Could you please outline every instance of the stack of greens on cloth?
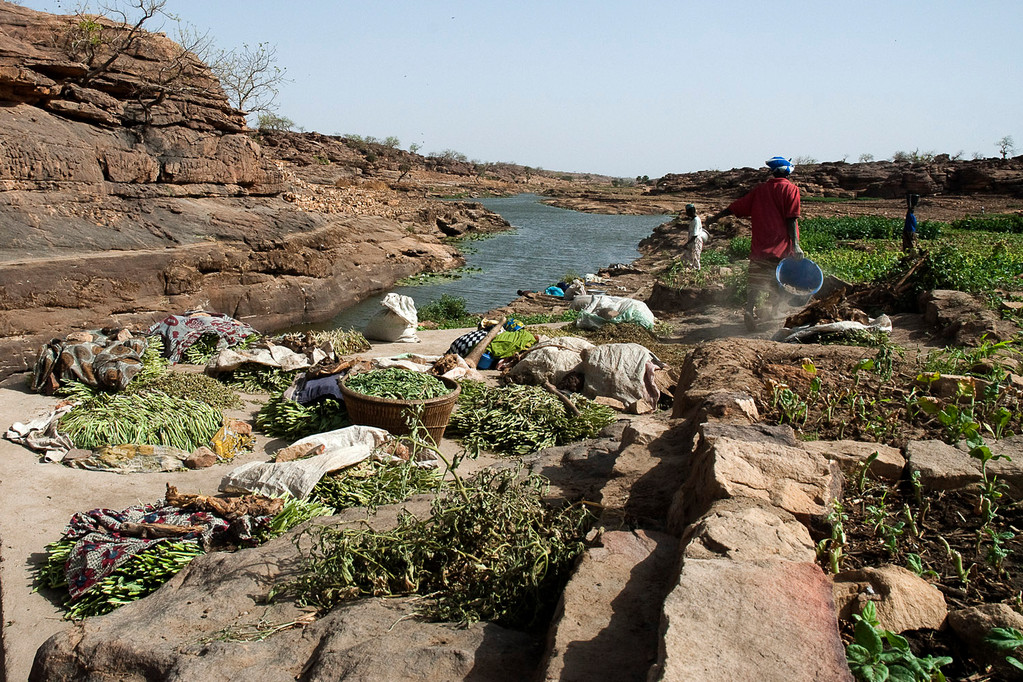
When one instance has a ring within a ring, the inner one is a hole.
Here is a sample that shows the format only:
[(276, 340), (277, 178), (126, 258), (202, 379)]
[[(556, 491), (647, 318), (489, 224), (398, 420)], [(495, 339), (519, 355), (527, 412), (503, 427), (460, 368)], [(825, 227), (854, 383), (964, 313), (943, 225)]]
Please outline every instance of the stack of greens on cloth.
[[(75, 620), (106, 613), (154, 592), (198, 556), (216, 547), (249, 546), (271, 539), (313, 517), (334, 514), (333, 508), (316, 502), (286, 501), (251, 496), (239, 502), (252, 508), (235, 513), (225, 510), (229, 504), (215, 502), (196, 508), (180, 501), (138, 505), (119, 511), (100, 509), (74, 514), (60, 539), (46, 547), (47, 557), (37, 573), (39, 587), (66, 590), (63, 601), (67, 619)], [(141, 528), (150, 529), (167, 537), (135, 537), (150, 534)], [(214, 499), (201, 496), (182, 496), (207, 501)]]
[(136, 444), (169, 446), (188, 452), (210, 441), (224, 421), (221, 407), (237, 405), (237, 397), (209, 377), (170, 378), (158, 337), (153, 337), (142, 356), (142, 369), (122, 393), (110, 393), (79, 383), (71, 383), (59, 392), (77, 404), (60, 419), (59, 430), (71, 438), (77, 448), (91, 449), (106, 445)]

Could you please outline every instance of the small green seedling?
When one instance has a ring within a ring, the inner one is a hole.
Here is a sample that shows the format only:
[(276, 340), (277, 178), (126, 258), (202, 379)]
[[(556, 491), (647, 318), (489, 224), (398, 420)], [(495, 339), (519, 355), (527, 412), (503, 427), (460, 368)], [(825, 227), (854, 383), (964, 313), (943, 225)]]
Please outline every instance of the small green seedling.
[(867, 602), (860, 614), (854, 614), (854, 642), (846, 647), (847, 660), (855, 678), (867, 682), (882, 682), (886, 680), (918, 682), (946, 679), (939, 668), (951, 663), (953, 659), (947, 656), (937, 657), (930, 656), (918, 657), (911, 651), (908, 641), (904, 637), (881, 627), (877, 617), (876, 608), (873, 602)]
[[(1019, 648), (1023, 646), (1023, 632), (1015, 628), (1010, 627), (1004, 628), (1000, 627), (996, 627), (991, 629), (985, 640), (988, 644), (1001, 651), (1014, 652)], [(1006, 662), (1019, 670), (1023, 670), (1023, 662), (1011, 655), (1006, 655)]]

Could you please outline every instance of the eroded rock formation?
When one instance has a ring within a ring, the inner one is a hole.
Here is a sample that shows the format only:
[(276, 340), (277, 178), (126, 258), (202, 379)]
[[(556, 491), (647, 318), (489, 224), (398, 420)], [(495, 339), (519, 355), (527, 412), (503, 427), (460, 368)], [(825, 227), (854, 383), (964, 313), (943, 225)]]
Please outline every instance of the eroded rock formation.
[[(0, 270), (0, 377), (28, 368), (40, 344), (74, 329), (112, 325), (143, 327), (169, 313), (202, 306), (239, 317), (261, 329), (328, 319), (338, 311), (414, 272), (449, 268), (462, 263), (459, 253), (439, 240), (474, 229), (500, 227), (503, 221), (478, 206), (443, 203), (419, 197), (413, 202), (380, 180), (365, 188), (347, 180), (367, 170), (364, 158), (335, 138), (313, 135), (273, 146), (287, 151), (288, 160), (267, 155), (241, 112), (233, 110), (207, 66), (164, 35), (143, 32), (136, 43), (116, 49), (125, 29), (103, 18), (59, 17), (0, 1)], [(95, 55), (84, 54), (74, 39), (84, 30), (98, 37)], [(308, 160), (329, 147), (336, 159), (310, 165)]]

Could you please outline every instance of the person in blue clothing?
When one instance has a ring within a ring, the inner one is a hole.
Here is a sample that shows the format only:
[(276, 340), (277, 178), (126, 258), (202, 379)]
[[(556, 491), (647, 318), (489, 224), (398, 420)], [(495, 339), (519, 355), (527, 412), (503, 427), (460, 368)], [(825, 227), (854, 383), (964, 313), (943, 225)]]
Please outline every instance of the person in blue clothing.
[(915, 253), (915, 242), (917, 226), (917, 219), (915, 215), (914, 210), (919, 201), (919, 195), (910, 193), (906, 195), (907, 211), (905, 219), (902, 240), (902, 251), (907, 254)]

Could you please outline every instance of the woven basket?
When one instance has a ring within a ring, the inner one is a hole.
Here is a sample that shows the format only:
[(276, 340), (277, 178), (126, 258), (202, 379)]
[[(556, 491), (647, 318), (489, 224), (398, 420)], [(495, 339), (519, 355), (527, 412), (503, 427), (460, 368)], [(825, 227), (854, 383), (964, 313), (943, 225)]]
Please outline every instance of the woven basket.
[(398, 400), (375, 397), (355, 392), (346, 386), (347, 377), (340, 382), (340, 387), (351, 423), (383, 428), (395, 435), (409, 434), (407, 419), (414, 415), (421, 408), (421, 420), (436, 445), (440, 443), (460, 392), (459, 383), (441, 376), (441, 381), (453, 391), (445, 395), (425, 400)]

